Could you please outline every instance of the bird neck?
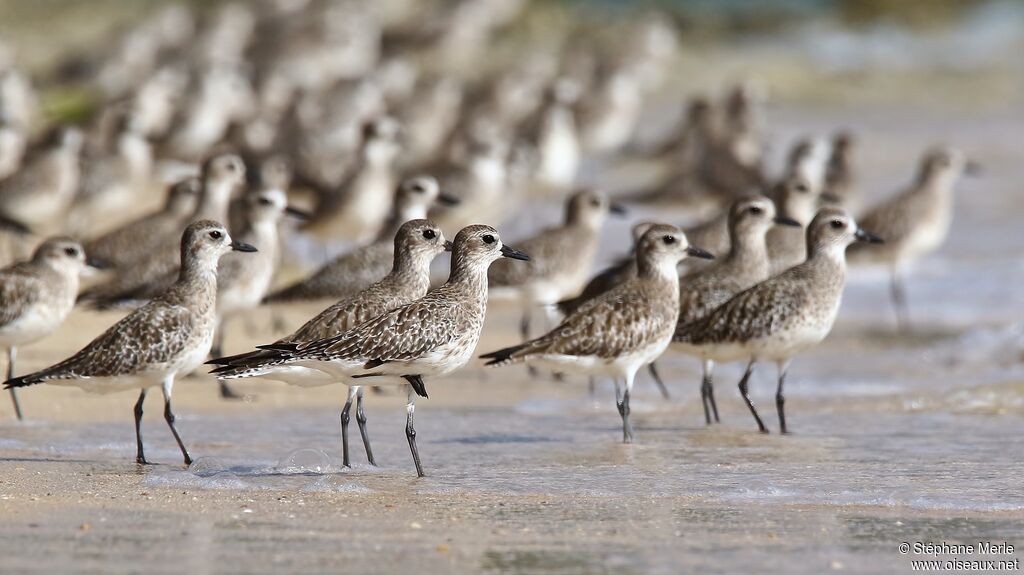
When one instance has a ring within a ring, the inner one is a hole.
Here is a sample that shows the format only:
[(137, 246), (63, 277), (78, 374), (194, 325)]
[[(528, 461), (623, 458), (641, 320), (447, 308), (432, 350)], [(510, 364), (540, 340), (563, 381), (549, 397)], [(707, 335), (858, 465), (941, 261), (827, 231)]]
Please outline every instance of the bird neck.
[(768, 264), (768, 254), (766, 238), (767, 230), (730, 230), (730, 251), (725, 261), (743, 266), (754, 265), (761, 263)]
[(231, 190), (231, 185), (229, 182), (217, 181), (208, 183), (202, 195), (202, 198), (195, 215), (194, 219), (209, 219), (220, 222), (225, 222), (230, 202)]
[(456, 286), (473, 291), (481, 292), (486, 298), (487, 288), (487, 271), (488, 265), (483, 265), (483, 262), (468, 257), (463, 254), (453, 254), (451, 270), (447, 285)]
[(642, 278), (649, 281), (663, 282), (667, 284), (678, 283), (677, 262), (671, 258), (663, 257), (657, 257), (638, 255), (637, 260), (637, 267), (638, 277)]
[(217, 260), (208, 254), (189, 253), (183, 247), (182, 254), (182, 263), (179, 273), (178, 283), (174, 286), (179, 298), (194, 298), (198, 302), (209, 301), (211, 306), (216, 299), (217, 287)]
[(423, 253), (413, 250), (396, 250), (391, 274), (392, 278), (401, 284), (410, 287), (421, 287), (425, 290), (429, 285), (429, 269), (432, 259), (432, 255)]

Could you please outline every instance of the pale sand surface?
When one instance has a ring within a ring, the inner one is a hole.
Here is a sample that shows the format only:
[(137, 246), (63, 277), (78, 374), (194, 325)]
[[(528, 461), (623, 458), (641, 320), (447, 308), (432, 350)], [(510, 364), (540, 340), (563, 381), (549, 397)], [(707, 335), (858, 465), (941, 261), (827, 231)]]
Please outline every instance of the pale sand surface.
[[(666, 403), (642, 375), (634, 412), (638, 444), (623, 447), (609, 383), (601, 382), (593, 399), (579, 378), (556, 384), (518, 368), (492, 371), (473, 366), (443, 381), (427, 382), (431, 398), (418, 402), (417, 425), (426, 478), (416, 480), (404, 436), (404, 393), (368, 394), (369, 425), (380, 468), (367, 466), (353, 421), (354, 470), (340, 469), (338, 414), (344, 391), (337, 387), (304, 390), (254, 381), (238, 384), (254, 401), (230, 403), (219, 400), (211, 378), (186, 379), (174, 388), (179, 427), (197, 462), (187, 471), (161, 417), (158, 392), (148, 401), (144, 429), (152, 467), (134, 464), (130, 394), (92, 396), (75, 389), (39, 385), (20, 392), (29, 422), (15, 423), (7, 397), (0, 398), (0, 572), (123, 572), (253, 573), (258, 572), (446, 573), (450, 572), (591, 573), (786, 571), (792, 573), (909, 571), (909, 558), (897, 553), (899, 542), (995, 540), (1024, 546), (1024, 438), (1020, 433), (1024, 406), (1022, 258), (1019, 114), (966, 115), (953, 119), (931, 111), (904, 116), (868, 110), (780, 110), (771, 112), (779, 149), (795, 135), (849, 124), (862, 134), (866, 196), (886, 194), (908, 179), (920, 149), (934, 141), (955, 142), (985, 163), (987, 178), (962, 182), (955, 228), (947, 246), (921, 263), (909, 284), (917, 332), (908, 338), (893, 334), (884, 274), (874, 270), (853, 271), (837, 330), (824, 345), (794, 362), (787, 390), (792, 437), (759, 436), (736, 393), (737, 366), (722, 367), (716, 388), (724, 424), (705, 429), (697, 395), (698, 365), (685, 358), (666, 358), (661, 366), (674, 396)], [(21, 350), (18, 372), (36, 369), (69, 355), (119, 316), (76, 311), (57, 335)], [(273, 339), (268, 312), (233, 325), (228, 352)], [(479, 352), (514, 341), (515, 310), (494, 306)], [(753, 395), (774, 431), (773, 368), (765, 366), (755, 375)], [(639, 209), (606, 233), (604, 256), (619, 254), (630, 222), (653, 214)], [(286, 312), (291, 328), (317, 310), (311, 306)], [(555, 221), (558, 210), (544, 209), (532, 224)], [(513, 238), (528, 227), (521, 223), (507, 232)]]

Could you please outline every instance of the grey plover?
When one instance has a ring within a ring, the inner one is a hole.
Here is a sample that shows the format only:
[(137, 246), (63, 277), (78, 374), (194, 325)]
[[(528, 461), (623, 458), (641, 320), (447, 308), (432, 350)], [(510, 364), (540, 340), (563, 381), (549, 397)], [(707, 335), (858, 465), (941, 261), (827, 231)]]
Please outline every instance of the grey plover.
[(806, 177), (793, 173), (776, 184), (771, 193), (780, 214), (798, 223), (799, 228), (785, 227), (777, 227), (769, 230), (767, 236), (768, 257), (771, 264), (771, 274), (776, 274), (802, 262), (806, 259), (806, 226), (813, 218), (819, 206), (820, 198), (820, 188), (816, 188)]
[(848, 210), (856, 210), (858, 204), (856, 175), (853, 164), (853, 157), (856, 146), (856, 140), (851, 132), (843, 130), (838, 132), (832, 137), (830, 154), (826, 167), (822, 199), (827, 202), (836, 203)]
[[(674, 226), (658, 224), (650, 227), (640, 240), (637, 250), (637, 275), (583, 305), (552, 331), (531, 341), (482, 355), (489, 365), (499, 366), (523, 362), (533, 363), (556, 371), (594, 376), (607, 376), (615, 379), (617, 405), (623, 424), (623, 441), (629, 443), (633, 438), (629, 404), (635, 375), (639, 368), (655, 360), (669, 346), (679, 313), (679, 283), (676, 265), (688, 256), (712, 258), (708, 252), (689, 245), (683, 232)], [(619, 379), (625, 380), (625, 392), (620, 392)]]
[(6, 380), (4, 388), (11, 389), (42, 383), (75, 386), (91, 392), (111, 392), (142, 388), (134, 409), (137, 453), (136, 462), (146, 464), (140, 428), (144, 400), (149, 388), (161, 385), (164, 398), (164, 416), (188, 466), (192, 460), (175, 426), (175, 416), (171, 407), (171, 394), (176, 377), (191, 372), (205, 360), (211, 347), (216, 321), (216, 271), (219, 257), (232, 250), (253, 252), (256, 248), (232, 240), (223, 225), (209, 220), (201, 220), (187, 226), (180, 244), (182, 266), (177, 282), (164, 293), (123, 318), (70, 358), (38, 372)]
[(77, 128), (64, 128), (54, 132), (54, 140), (35, 159), (30, 161), (18, 171), (0, 182), (0, 219), (28, 231), (46, 233), (60, 229), (79, 186), (80, 174), (79, 157), (83, 143), (83, 134)]
[[(699, 319), (740, 292), (767, 278), (770, 272), (770, 266), (765, 239), (766, 234), (774, 224), (779, 224), (799, 228), (800, 224), (792, 219), (776, 214), (775, 206), (767, 197), (754, 196), (735, 201), (731, 207), (728, 216), (730, 247), (727, 253), (707, 268), (687, 275), (680, 279), (680, 312), (677, 324), (677, 330)], [(719, 422), (719, 416), (712, 385), (713, 359), (698, 355), (703, 364), (701, 395), (706, 423)], [(691, 347), (683, 351), (692, 351)]]
[(572, 189), (577, 177), (581, 158), (581, 148), (573, 108), (579, 99), (580, 93), (579, 87), (573, 81), (566, 79), (558, 79), (549, 89), (544, 107), (540, 110), (532, 140), (535, 144), (538, 155), (538, 164), (535, 176), (537, 183), (548, 192), (562, 193)]
[(400, 151), (400, 124), (393, 118), (385, 116), (370, 122), (364, 131), (364, 139), (360, 152), (361, 162), (349, 180), (323, 198), (313, 219), (302, 228), (321, 237), (332, 238), (346, 238), (362, 244), (379, 233), (392, 209), (393, 190), (397, 184), (395, 162)]
[[(291, 334), (275, 343), (308, 342), (335, 336), (394, 309), (412, 302), (424, 296), (430, 285), (430, 263), (440, 252), (451, 249), (451, 243), (445, 240), (439, 226), (428, 220), (419, 219), (406, 222), (397, 232), (393, 241), (394, 249), (392, 269), (384, 278), (351, 298), (344, 299), (329, 307)], [(212, 360), (208, 363), (221, 366), (212, 372), (221, 380), (254, 377), (274, 380), (305, 387), (327, 385), (340, 381), (349, 386), (349, 395), (341, 414), (344, 465), (349, 467), (348, 426), (353, 399), (357, 399), (356, 416), (369, 463), (375, 464), (366, 429), (366, 417), (363, 408), (363, 388), (352, 378), (339, 378), (318, 370), (288, 363), (288, 354), (270, 350), (261, 350)]]
[(546, 312), (559, 301), (580, 291), (586, 283), (597, 250), (601, 228), (609, 213), (624, 213), (624, 209), (609, 200), (602, 194), (589, 189), (574, 194), (567, 202), (565, 222), (561, 225), (547, 229), (518, 243), (532, 257), (527, 265), (514, 265), (509, 262), (496, 262), (487, 273), (492, 299), (514, 299), (524, 306), (520, 332), (524, 339), (529, 336), (529, 324), (531, 313), (536, 306), (543, 306)]
[[(54, 332), (73, 308), (78, 292), (80, 274), (86, 267), (86, 258), (81, 245), (75, 240), (65, 237), (55, 237), (44, 241), (35, 251), (30, 260), (12, 265), (0, 270), (0, 347), (6, 349), (8, 358), (7, 379), (14, 377), (17, 347), (32, 343)], [(17, 419), (23, 419), (23, 413), (15, 391), (10, 389)]]
[(941, 246), (947, 237), (953, 217), (954, 186), (962, 174), (972, 175), (978, 173), (978, 167), (974, 162), (967, 160), (962, 152), (951, 148), (936, 148), (926, 152), (921, 161), (916, 180), (905, 190), (873, 207), (861, 219), (862, 223), (886, 239), (886, 245), (869, 249), (856, 249), (850, 254), (855, 262), (866, 261), (888, 265), (891, 273), (891, 296), (900, 329), (909, 328), (909, 314), (901, 276), (913, 261)]
[[(633, 249), (627, 256), (623, 257), (595, 276), (588, 282), (577, 296), (559, 301), (555, 306), (563, 317), (570, 315), (587, 302), (632, 278), (636, 276), (637, 272), (636, 248), (643, 234), (656, 222), (640, 222), (632, 227)], [(660, 392), (666, 400), (670, 399), (670, 394), (656, 367), (656, 362), (648, 363), (648, 369)], [(591, 377), (591, 393), (594, 389), (594, 381)]]
[[(174, 249), (172, 242), (154, 248), (148, 256), (132, 261), (132, 265), (122, 268), (112, 280), (85, 291), (81, 297), (98, 308), (106, 308), (135, 305), (169, 288), (176, 280), (181, 261), (179, 250)], [(233, 155), (222, 155), (211, 158), (204, 164), (201, 176), (202, 187), (197, 209), (186, 221), (210, 220), (220, 222), (226, 221), (232, 193), (245, 183), (245, 167), (240, 157)]]
[(423, 476), (413, 422), (416, 395), (427, 397), (423, 377), (446, 375), (464, 366), (472, 357), (480, 336), (486, 311), (488, 286), (486, 270), (492, 262), (502, 257), (529, 261), (528, 256), (502, 243), (497, 231), (486, 225), (471, 225), (461, 231), (455, 236), (450, 276), (445, 284), (427, 293), (423, 298), (395, 309), (334, 337), (305, 343), (274, 344), (262, 347), (286, 353), (295, 364), (323, 371), (338, 378), (385, 377), (369, 381), (373, 385), (408, 382), (406, 434), (418, 475)]
[(89, 256), (116, 268), (121, 268), (153, 254), (154, 250), (161, 248), (166, 242), (178, 237), (196, 208), (201, 188), (199, 178), (186, 178), (170, 187), (165, 204), (162, 209), (121, 226), (85, 243), (85, 247)]
[(454, 205), (459, 201), (441, 190), (436, 179), (430, 176), (422, 175), (405, 179), (397, 190), (392, 214), (383, 227), (379, 237), (373, 242), (341, 255), (323, 266), (306, 278), (280, 289), (266, 298), (267, 303), (281, 303), (325, 299), (338, 299), (350, 297), (383, 278), (392, 267), (394, 258), (395, 235), (403, 224), (411, 220), (425, 218), (430, 207), (435, 204)]
[(830, 331), (839, 309), (846, 273), (846, 247), (856, 241), (880, 243), (881, 238), (860, 228), (846, 212), (838, 208), (823, 208), (818, 213), (807, 228), (808, 257), (805, 262), (739, 293), (700, 319), (677, 329), (673, 342), (688, 353), (719, 362), (748, 360), (747, 369), (739, 384), (740, 393), (762, 432), (768, 431), (748, 396), (748, 382), (755, 363), (759, 361), (774, 361), (778, 369), (776, 404), (782, 434), (787, 432), (784, 410), (783, 384), (790, 361), (794, 356), (822, 341)]
[[(226, 327), (232, 318), (259, 306), (269, 289), (279, 263), (280, 241), (278, 232), (281, 219), (287, 214), (302, 219), (309, 218), (305, 213), (287, 205), (287, 199), (283, 191), (271, 188), (248, 194), (245, 198), (246, 229), (235, 235), (242, 243), (253, 245), (260, 251), (256, 254), (227, 254), (221, 260), (218, 272), (217, 295), (217, 326), (214, 343), (211, 352), (213, 358), (222, 356)], [(221, 381), (220, 386), (221, 398), (238, 398), (242, 397)]]

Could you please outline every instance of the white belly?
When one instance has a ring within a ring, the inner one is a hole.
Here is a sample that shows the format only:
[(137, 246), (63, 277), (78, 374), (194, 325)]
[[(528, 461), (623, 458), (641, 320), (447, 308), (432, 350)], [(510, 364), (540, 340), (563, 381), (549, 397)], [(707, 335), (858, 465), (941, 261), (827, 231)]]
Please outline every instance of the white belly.
[(18, 346), (28, 344), (47, 336), (57, 329), (66, 317), (70, 309), (71, 305), (48, 305), (36, 304), (27, 309), (19, 318), (0, 328), (0, 346)]

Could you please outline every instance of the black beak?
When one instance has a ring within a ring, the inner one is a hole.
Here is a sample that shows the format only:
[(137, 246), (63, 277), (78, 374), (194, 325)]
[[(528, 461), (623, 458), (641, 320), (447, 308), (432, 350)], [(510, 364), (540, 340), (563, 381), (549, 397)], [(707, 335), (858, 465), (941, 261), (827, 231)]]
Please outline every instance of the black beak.
[(621, 204), (612, 202), (609, 207), (610, 213), (615, 215), (622, 216), (628, 214), (628, 210)]
[(973, 160), (968, 160), (964, 166), (964, 174), (970, 176), (978, 176), (983, 174), (983, 170), (980, 164)]
[(443, 192), (438, 195), (437, 200), (438, 203), (445, 206), (455, 206), (461, 204), (461, 199), (449, 194)]
[(504, 257), (525, 261), (530, 261), (530, 257), (526, 254), (511, 247), (506, 245), (502, 245), (501, 252)]
[(449, 252), (453, 251), (453, 243), (450, 241), (446, 240), (444, 244), (444, 251)]
[(233, 241), (231, 244), (231, 248), (235, 251), (244, 252), (258, 252), (257, 248), (249, 244), (237, 241)]
[(712, 260), (715, 259), (713, 254), (705, 250), (695, 246), (690, 246), (686, 247), (686, 252), (688, 256), (695, 257), (702, 259)]
[(802, 227), (801, 223), (794, 219), (784, 216), (776, 216), (774, 219), (774, 224), (792, 227)]
[(303, 210), (290, 206), (285, 207), (285, 214), (295, 218), (301, 221), (307, 221), (312, 218), (312, 214)]
[(858, 228), (855, 233), (855, 237), (858, 241), (870, 243), (875, 244), (884, 244), (884, 239), (877, 235), (865, 230), (861, 228)]
[(86, 257), (86, 266), (99, 270), (103, 270), (110, 269), (112, 266), (110, 262), (98, 258), (92, 257)]

